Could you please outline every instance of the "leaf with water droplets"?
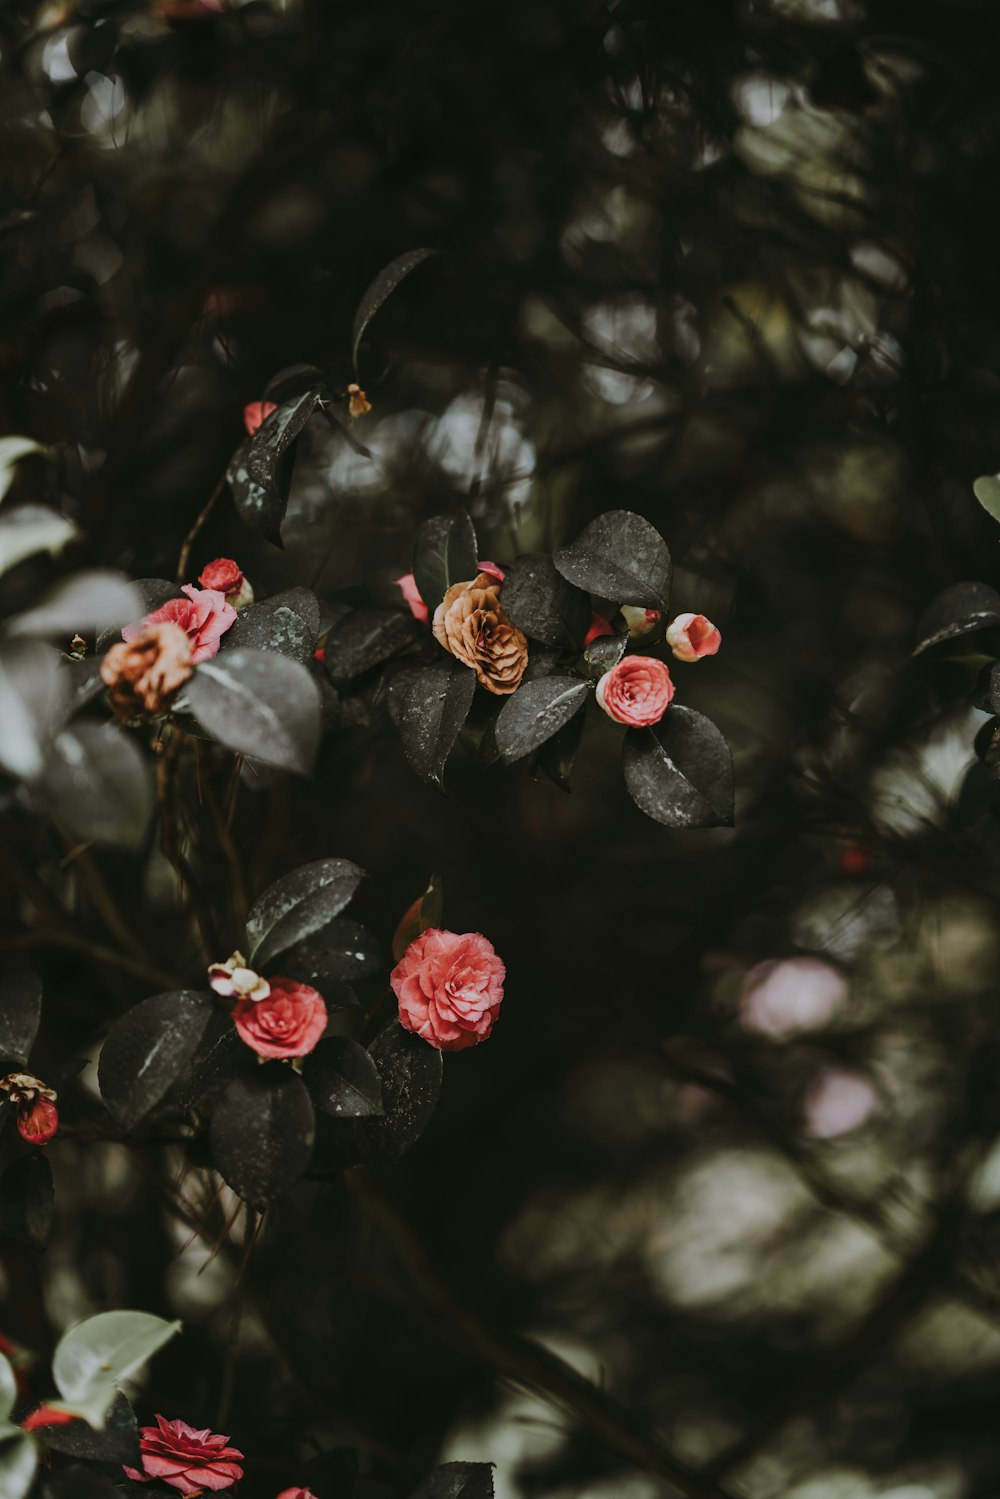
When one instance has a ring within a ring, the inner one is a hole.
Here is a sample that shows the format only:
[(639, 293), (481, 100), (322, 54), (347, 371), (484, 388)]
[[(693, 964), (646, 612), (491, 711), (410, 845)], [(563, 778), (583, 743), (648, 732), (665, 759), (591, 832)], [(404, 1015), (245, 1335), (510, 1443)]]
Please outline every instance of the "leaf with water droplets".
[(351, 344), (352, 365), (357, 373), (359, 348), (366, 329), (375, 315), (400, 283), (417, 267), (437, 252), (430, 248), (418, 248), (403, 253), (382, 269), (368, 286), (358, 305), (352, 327)]
[(419, 527), (414, 543), (413, 572), (418, 590), (432, 617), (448, 588), (458, 583), (472, 580), (478, 575), (477, 540), (471, 517), (461, 509), (453, 514), (431, 517)]
[(556, 552), (553, 560), (558, 571), (573, 584), (601, 598), (624, 604), (668, 610), (672, 561), (665, 543), (656, 529), (643, 517), (629, 511), (611, 511), (600, 515), (585, 528), (576, 541)]
[(734, 782), (731, 754), (722, 733), (708, 718), (692, 709), (672, 705), (659, 723), (649, 728), (627, 730), (623, 745), (623, 765), (626, 787), (638, 807), (653, 819), (673, 828), (731, 826), (733, 822)]
[(443, 660), (432, 665), (400, 671), (390, 683), (388, 694), (389, 713), (401, 736), (405, 753), (418, 774), (440, 790), (444, 789), (443, 778), (445, 764), (469, 713), (475, 690), (475, 675), (470, 669), (455, 661)]
[(501, 599), (504, 609), (513, 623), (532, 639), (553, 647), (579, 649), (590, 622), (592, 612), (588, 595), (567, 581), (556, 568), (550, 556), (544, 553), (531, 553), (519, 557), (508, 571), (501, 590)]
[(560, 731), (583, 708), (590, 690), (587, 684), (574, 677), (554, 676), (523, 684), (506, 702), (496, 722), (495, 731), (496, 743), (503, 761), (510, 763), (533, 752)]

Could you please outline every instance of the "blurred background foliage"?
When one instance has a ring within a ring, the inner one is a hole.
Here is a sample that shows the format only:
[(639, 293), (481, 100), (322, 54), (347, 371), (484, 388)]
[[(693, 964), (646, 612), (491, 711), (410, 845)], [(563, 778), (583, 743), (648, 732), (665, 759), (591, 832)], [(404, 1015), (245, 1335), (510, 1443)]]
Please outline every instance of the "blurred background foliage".
[[(429, 1133), (367, 1204), (342, 1185), (305, 1184), (269, 1216), (247, 1276), (241, 1347), (224, 1429), (256, 1460), (243, 1490), (266, 1499), (319, 1450), (356, 1448), (373, 1497), (400, 1494), (440, 1456), (495, 1460), (498, 1495), (641, 1499), (673, 1491), (648, 1443), (691, 1465), (691, 1494), (812, 1499), (986, 1499), (1000, 1491), (1000, 1154), (997, 872), (993, 782), (972, 756), (971, 664), (910, 663), (916, 620), (936, 591), (967, 576), (1000, 585), (998, 538), (970, 483), (1000, 466), (1000, 323), (997, 318), (1000, 14), (992, 0), (255, 0), (218, 9), (194, 0), (7, 0), (0, 12), (0, 426), (50, 445), (58, 462), (23, 461), (12, 494), (59, 505), (86, 537), (67, 558), (172, 577), (181, 542), (242, 437), (241, 411), (285, 365), (314, 363), (344, 389), (357, 299), (382, 264), (417, 245), (436, 249), (379, 313), (362, 347), (360, 377), (374, 408), (354, 429), (370, 458), (317, 422), (299, 448), (282, 553), (216, 505), (191, 561), (234, 555), (263, 596), (287, 586), (392, 603), (420, 519), (467, 503), (488, 558), (561, 544), (601, 509), (638, 510), (665, 534), (677, 566), (674, 603), (722, 626), (722, 653), (683, 677), (686, 699), (721, 724), (737, 758), (737, 829), (673, 834), (643, 818), (621, 788), (613, 726), (592, 730), (569, 797), (540, 779), (453, 763), (447, 799), (416, 780), (383, 719), (336, 724), (312, 780), (243, 791), (234, 836), (250, 892), (306, 860), (337, 853), (370, 871), (363, 918), (385, 938), (435, 869), (444, 876), (448, 927), (486, 932), (509, 966), (505, 1011), (491, 1044), (448, 1060), (443, 1104)], [(3, 1330), (43, 1355), (72, 1317), (118, 1304), (184, 1317), (188, 1331), (156, 1361), (147, 1406), (207, 1426), (218, 1412), (240, 1240), (225, 1241), (226, 1201), (183, 1155), (104, 1139), (89, 1067), (50, 1154), (57, 1179), (57, 1228), (46, 1256), (5, 1248)], [(166, 864), (77, 849), (8, 804), (1, 866), (4, 956), (37, 960), (48, 985), (42, 1045), (50, 1073), (95, 1053), (111, 1016), (154, 989), (147, 980), (46, 942), (46, 892), (54, 890), (112, 948), (155, 919), (176, 969), (198, 984), (198, 949)], [(553, 1348), (613, 1402), (582, 1419), (511, 1383), (521, 1334)], [(23, 608), (68, 561), (47, 559), (5, 576), (4, 608)], [(225, 896), (229, 872), (203, 852), (202, 880)]]

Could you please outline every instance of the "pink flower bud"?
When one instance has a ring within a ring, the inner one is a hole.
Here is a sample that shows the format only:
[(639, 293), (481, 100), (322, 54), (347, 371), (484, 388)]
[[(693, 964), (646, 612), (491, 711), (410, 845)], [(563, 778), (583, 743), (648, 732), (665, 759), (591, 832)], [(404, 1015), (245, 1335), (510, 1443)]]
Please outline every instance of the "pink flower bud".
[(694, 662), (706, 656), (716, 655), (721, 645), (721, 632), (702, 614), (684, 613), (675, 618), (666, 631), (666, 639), (675, 657), (686, 662)]
[(277, 408), (276, 403), (268, 401), (258, 401), (247, 404), (244, 408), (243, 417), (246, 430), (249, 435), (253, 436), (267, 419)]
[(781, 961), (769, 961), (756, 965), (745, 976), (739, 1004), (740, 1021), (744, 1028), (779, 1038), (820, 1028), (826, 1024), (847, 998), (848, 988), (844, 977), (837, 969), (819, 959), (804, 956)]
[(809, 1086), (805, 1101), (805, 1115), (807, 1130), (816, 1139), (834, 1139), (858, 1128), (869, 1120), (879, 1108), (879, 1095), (870, 1078), (861, 1072), (834, 1066), (822, 1070)]
[(197, 580), (203, 589), (217, 591), (223, 593), (226, 599), (237, 611), (254, 603), (254, 594), (251, 585), (236, 562), (228, 558), (219, 558), (206, 565)]
[(477, 564), (480, 573), (486, 573), (492, 576), (502, 583), (505, 579), (506, 573), (501, 567), (492, 561), (485, 560), (480, 560)]
[(599, 679), (596, 691), (597, 701), (605, 713), (615, 721), (630, 727), (644, 727), (657, 723), (663, 716), (674, 695), (675, 689), (668, 667), (656, 658), (641, 656), (626, 656)]
[(47, 1144), (57, 1133), (59, 1120), (56, 1105), (57, 1094), (32, 1075), (25, 1073), (12, 1073), (0, 1080), (0, 1090), (8, 1095), (11, 1103), (16, 1109), (17, 1130), (28, 1143), (41, 1146)]
[(586, 649), (594, 640), (606, 636), (612, 636), (616, 633), (610, 623), (602, 616), (595, 612), (592, 613), (590, 626), (582, 642), (582, 648)]
[(650, 633), (662, 617), (659, 610), (626, 605), (622, 605), (620, 611), (626, 622), (631, 640), (639, 639)]
[(410, 572), (394, 580), (395, 584), (400, 588), (404, 599), (410, 610), (412, 616), (420, 622), (425, 624), (429, 622), (429, 611), (421, 596), (417, 587), (414, 574)]

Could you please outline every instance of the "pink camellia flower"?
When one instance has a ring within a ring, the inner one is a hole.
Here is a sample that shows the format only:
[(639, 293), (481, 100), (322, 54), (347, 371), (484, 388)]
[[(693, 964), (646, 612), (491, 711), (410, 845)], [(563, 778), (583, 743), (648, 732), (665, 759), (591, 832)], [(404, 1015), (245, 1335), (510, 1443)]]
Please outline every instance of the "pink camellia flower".
[(597, 701), (605, 713), (615, 721), (631, 727), (649, 726), (660, 721), (676, 691), (667, 666), (656, 658), (641, 656), (626, 656), (600, 678), (596, 690)]
[(247, 966), (246, 960), (240, 951), (235, 951), (225, 963), (214, 963), (208, 969), (209, 984), (213, 991), (224, 997), (234, 997), (258, 1002), (268, 997), (271, 991), (270, 982)]
[(400, 1024), (442, 1051), (458, 1051), (475, 1045), (490, 1035), (502, 1001), (505, 967), (489, 941), (479, 933), (458, 934), (430, 927), (412, 941), (390, 976), (390, 984), (397, 998)]
[(253, 436), (272, 413), (278, 409), (276, 403), (268, 401), (255, 401), (244, 406), (243, 417), (246, 430), (249, 435)]
[(666, 632), (666, 639), (675, 657), (686, 662), (694, 662), (704, 657), (715, 655), (721, 646), (721, 632), (703, 614), (685, 613), (675, 617)]
[[(409, 572), (393, 580), (400, 589), (413, 617), (422, 623), (429, 623), (429, 609), (420, 595), (413, 572)], [(487, 560), (477, 562), (479, 572), (485, 572), (501, 582), (505, 580), (505, 571), (495, 563)]]
[(192, 647), (191, 662), (196, 665), (215, 656), (218, 652), (222, 635), (233, 625), (238, 612), (226, 599), (223, 593), (213, 589), (199, 589), (192, 585), (184, 585), (181, 591), (187, 597), (169, 600), (163, 606), (122, 630), (122, 637), (127, 643), (136, 640), (150, 624), (173, 623), (179, 626), (189, 638)]
[(18, 1131), (29, 1144), (40, 1146), (47, 1144), (58, 1132), (59, 1117), (56, 1105), (57, 1093), (43, 1084), (38, 1078), (26, 1073), (12, 1073), (0, 1080), (0, 1091), (6, 1093), (16, 1110), (16, 1123)]
[(840, 971), (820, 959), (803, 956), (781, 961), (766, 961), (750, 969), (745, 976), (739, 1003), (740, 1022), (745, 1028), (778, 1038), (820, 1028), (826, 1024), (846, 999), (848, 991), (847, 983)]
[(429, 620), (429, 610), (422, 598), (417, 587), (414, 574), (409, 572), (394, 580), (395, 584), (400, 588), (405, 602), (409, 608), (412, 616), (420, 622), (426, 624)]
[(620, 611), (628, 627), (630, 638), (636, 640), (650, 633), (661, 618), (661, 610), (628, 605), (622, 605)]
[(271, 979), (268, 997), (261, 999), (239, 998), (231, 1013), (240, 1039), (262, 1058), (287, 1059), (303, 1057), (313, 1050), (325, 1031), (328, 1018), (325, 1000), (314, 988), (289, 978), (277, 977)]
[(142, 1471), (123, 1465), (125, 1475), (135, 1482), (160, 1481), (186, 1495), (199, 1495), (208, 1490), (215, 1492), (230, 1488), (243, 1477), (243, 1469), (236, 1460), (244, 1458), (241, 1451), (228, 1445), (229, 1437), (210, 1433), (208, 1429), (196, 1430), (180, 1420), (168, 1421), (157, 1413), (156, 1426), (140, 1427), (140, 1456)]
[(616, 633), (609, 621), (596, 612), (592, 612), (591, 623), (582, 643), (582, 648), (586, 649), (594, 640), (606, 636), (612, 636)]
[(864, 1073), (833, 1065), (821, 1071), (809, 1086), (805, 1101), (805, 1117), (807, 1130), (816, 1139), (834, 1139), (858, 1128), (869, 1120), (879, 1108), (879, 1095), (870, 1078)]

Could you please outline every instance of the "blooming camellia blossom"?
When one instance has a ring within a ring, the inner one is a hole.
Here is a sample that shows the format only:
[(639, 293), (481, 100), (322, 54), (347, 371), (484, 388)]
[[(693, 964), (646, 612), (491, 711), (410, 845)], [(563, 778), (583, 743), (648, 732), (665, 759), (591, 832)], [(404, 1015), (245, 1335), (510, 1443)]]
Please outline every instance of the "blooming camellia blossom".
[(434, 636), (442, 646), (464, 664), (473, 669), (480, 684), (495, 695), (509, 695), (517, 689), (528, 663), (528, 644), (525, 636), (506, 615), (500, 599), (500, 584), (493, 573), (481, 571), (474, 580), (457, 584), (448, 589), (435, 612), (432, 624)]
[[(409, 572), (393, 580), (400, 589), (413, 617), (423, 624), (429, 622), (429, 611), (419, 592), (413, 572)], [(505, 578), (505, 571), (492, 561), (480, 560), (477, 564), (480, 573), (487, 573), (502, 583)]]
[(400, 1024), (442, 1051), (458, 1051), (475, 1045), (490, 1036), (503, 998), (505, 966), (490, 942), (479, 933), (458, 934), (430, 927), (411, 942), (403, 956), (390, 975), (390, 984), (397, 998)]
[(703, 614), (685, 613), (677, 616), (666, 630), (666, 639), (675, 657), (686, 662), (694, 662), (706, 656), (716, 655), (721, 645), (721, 632)]
[(165, 604), (136, 623), (125, 627), (121, 633), (125, 641), (131, 643), (153, 624), (174, 623), (187, 635), (191, 645), (191, 660), (194, 665), (214, 657), (218, 652), (222, 636), (236, 620), (236, 610), (219, 591), (211, 589), (200, 590), (193, 585), (184, 585), (180, 591), (187, 597), (168, 600)]
[(606, 636), (612, 636), (616, 633), (609, 621), (596, 612), (592, 611), (590, 626), (582, 642), (582, 648), (586, 649), (594, 640)]
[(12, 1073), (0, 1080), (0, 1090), (6, 1093), (17, 1112), (17, 1130), (28, 1143), (41, 1146), (46, 1144), (57, 1134), (58, 1126), (57, 1093), (43, 1084), (38, 1078), (26, 1073)]
[(206, 565), (199, 576), (198, 583), (204, 589), (213, 590), (223, 593), (227, 601), (238, 611), (254, 603), (253, 589), (237, 563), (230, 558), (219, 558)]
[(650, 633), (662, 617), (661, 611), (651, 608), (643, 608), (638, 606), (622, 605), (620, 611), (626, 622), (630, 636), (633, 640), (641, 638)]
[(156, 716), (166, 712), (175, 693), (191, 676), (193, 669), (192, 645), (188, 634), (176, 624), (165, 622), (138, 631), (131, 640), (112, 646), (103, 659), (100, 669), (101, 678), (109, 688), (111, 704), (116, 717), (124, 723), (145, 714)]
[(135, 1482), (160, 1481), (186, 1495), (199, 1495), (208, 1490), (215, 1492), (227, 1489), (243, 1477), (243, 1469), (236, 1460), (245, 1456), (241, 1451), (228, 1445), (228, 1436), (212, 1434), (208, 1429), (196, 1430), (180, 1420), (168, 1421), (157, 1413), (155, 1426), (140, 1427), (140, 1448), (141, 1472), (123, 1464), (125, 1475)]
[(848, 990), (846, 981), (840, 971), (820, 959), (802, 956), (782, 961), (770, 960), (752, 967), (745, 976), (739, 1003), (740, 1022), (746, 1028), (778, 1038), (819, 1028), (826, 1024), (846, 999)]
[(275, 977), (270, 980), (270, 993), (261, 1000), (243, 998), (238, 1000), (231, 1013), (240, 1039), (263, 1059), (297, 1059), (310, 1053), (324, 1034), (328, 1019), (325, 1001), (316, 989), (289, 978)]
[(268, 997), (271, 991), (271, 986), (268, 980), (249, 968), (243, 955), (237, 949), (225, 963), (212, 964), (208, 970), (209, 985), (214, 991), (224, 997), (235, 997), (258, 1002)]
[(606, 714), (615, 721), (631, 727), (643, 727), (658, 723), (674, 696), (675, 688), (667, 666), (656, 658), (641, 656), (626, 656), (599, 679), (596, 690), (597, 701)]

